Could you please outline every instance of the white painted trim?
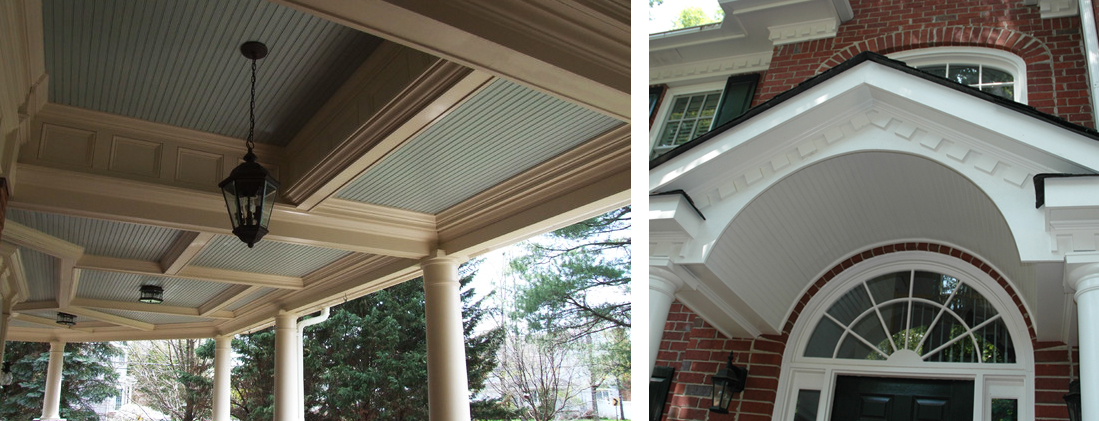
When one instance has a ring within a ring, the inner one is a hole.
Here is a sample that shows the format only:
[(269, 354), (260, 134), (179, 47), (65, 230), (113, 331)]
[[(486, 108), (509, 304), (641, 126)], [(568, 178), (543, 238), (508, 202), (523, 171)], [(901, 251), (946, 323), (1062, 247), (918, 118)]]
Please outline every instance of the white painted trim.
[[(858, 263), (844, 271), (822, 287), (809, 301), (792, 328), (784, 353), (773, 418), (782, 420), (791, 419), (798, 388), (812, 388), (808, 383), (791, 381), (795, 372), (810, 370), (825, 370), (824, 380), (817, 384), (821, 391), (822, 412), (818, 413), (818, 420), (827, 419), (834, 396), (834, 379), (840, 375), (856, 375), (909, 378), (971, 379), (975, 381), (974, 414), (984, 414), (991, 395), (984, 392), (991, 382), (997, 385), (1014, 384), (1016, 388), (1006, 392), (998, 388), (997, 394), (1019, 396), (1020, 419), (1029, 420), (1034, 418), (1034, 352), (1028, 331), (1022, 315), (1007, 292), (985, 273), (966, 262), (939, 253), (916, 251), (905, 251), (875, 257)], [(868, 279), (893, 272), (912, 270), (925, 270), (955, 276), (985, 297), (1001, 315), (1015, 347), (1016, 364), (946, 363), (925, 362), (908, 365), (894, 361), (867, 361), (802, 357), (806, 346), (818, 321), (831, 305), (850, 290)]]
[(949, 46), (945, 47), (935, 47), (900, 51), (889, 54), (889, 58), (902, 61), (911, 67), (946, 64), (977, 64), (991, 67), (1011, 73), (1015, 79), (1014, 93), (1016, 102), (1027, 104), (1027, 67), (1025, 61), (1020, 57), (1007, 51), (990, 48), (978, 47), (964, 47)]
[(1089, 99), (1091, 104), (1093, 123), (1099, 124), (1099, 80), (1099, 34), (1097, 34), (1095, 16), (1093, 6), (1091, 0), (1079, 0), (1079, 6), (1084, 48), (1085, 60), (1087, 71), (1089, 91), (1090, 92)]

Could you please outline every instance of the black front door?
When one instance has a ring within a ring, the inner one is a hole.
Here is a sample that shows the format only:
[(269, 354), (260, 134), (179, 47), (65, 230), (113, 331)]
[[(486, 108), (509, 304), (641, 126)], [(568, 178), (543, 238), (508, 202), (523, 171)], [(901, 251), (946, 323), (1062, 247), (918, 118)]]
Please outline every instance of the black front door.
[(837, 380), (831, 421), (969, 421), (973, 419), (973, 381), (963, 380), (945, 380), (899, 379), (868, 377), (840, 376)]

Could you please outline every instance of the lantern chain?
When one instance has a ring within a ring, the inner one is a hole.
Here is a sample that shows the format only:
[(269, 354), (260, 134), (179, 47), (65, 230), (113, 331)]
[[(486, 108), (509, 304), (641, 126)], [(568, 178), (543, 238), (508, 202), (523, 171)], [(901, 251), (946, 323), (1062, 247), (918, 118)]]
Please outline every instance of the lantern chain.
[(253, 57), (251, 68), (252, 73), (251, 77), (250, 106), (250, 123), (247, 141), (247, 147), (250, 154), (254, 147), (254, 142), (253, 138), (254, 136), (255, 116), (256, 78), (257, 60)]

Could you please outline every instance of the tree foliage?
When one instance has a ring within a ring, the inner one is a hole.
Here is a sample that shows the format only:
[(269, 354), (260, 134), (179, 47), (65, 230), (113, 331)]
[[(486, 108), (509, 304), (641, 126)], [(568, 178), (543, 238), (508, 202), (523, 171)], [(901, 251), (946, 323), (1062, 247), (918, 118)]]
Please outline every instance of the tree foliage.
[(673, 22), (673, 29), (677, 29), (693, 27), (722, 21), (724, 17), (724, 12), (720, 7), (710, 15), (702, 9), (697, 7), (688, 7), (681, 10), (679, 16)]
[(571, 346), (564, 346), (549, 334), (540, 334), (531, 336), (509, 335), (500, 351), (501, 358), (493, 385), (499, 395), (512, 406), (520, 409), (521, 418), (537, 421), (549, 421), (557, 418), (576, 400), (585, 388), (580, 386), (581, 381), (580, 372), (571, 364), (580, 358)]
[[(65, 348), (62, 378), (60, 414), (62, 418), (70, 420), (98, 420), (97, 416), (92, 409), (93, 405), (118, 395), (118, 376), (111, 363), (112, 358), (120, 355), (119, 349), (109, 343), (68, 343)], [(28, 420), (38, 418), (42, 412), (50, 345), (46, 343), (24, 342), (8, 342), (4, 358), (12, 363), (13, 383), (0, 389), (0, 419), (11, 420)]]
[(605, 330), (618, 327), (627, 328), (631, 327), (630, 314), (630, 224), (631, 208), (627, 206), (552, 232), (545, 241), (531, 241), (527, 243), (527, 253), (512, 260), (510, 269), (524, 280), (517, 298), (518, 315), (526, 320), (534, 331), (555, 332), (555, 336), (568, 340), (573, 340)]
[(210, 418), (211, 413), (213, 380), (212, 375), (214, 356), (212, 340), (183, 339), (177, 340), (150, 341), (134, 343), (132, 347), (131, 372), (136, 381), (135, 386), (138, 402), (170, 415), (173, 420), (192, 421)]
[[(427, 420), (427, 388), (425, 303), (422, 279), (416, 279), (368, 295), (333, 308), (329, 321), (305, 329), (304, 362), (306, 420)], [(272, 376), (274, 357), (274, 334), (270, 329), (234, 340), (234, 347), (241, 356), (241, 365), (234, 370), (234, 382), (237, 388), (234, 398), (234, 415), (244, 421), (270, 419), (273, 412), (273, 383), (263, 380)], [(473, 289), (468, 287), (475, 264), (462, 267), (461, 292), (470, 391), (482, 389), (489, 374), (497, 365), (496, 354), (503, 336), (498, 328), (477, 335), (476, 327), (489, 313), (475, 297)], [(480, 411), (497, 411), (499, 407), (490, 402), (475, 402), (473, 406), (475, 419)]]

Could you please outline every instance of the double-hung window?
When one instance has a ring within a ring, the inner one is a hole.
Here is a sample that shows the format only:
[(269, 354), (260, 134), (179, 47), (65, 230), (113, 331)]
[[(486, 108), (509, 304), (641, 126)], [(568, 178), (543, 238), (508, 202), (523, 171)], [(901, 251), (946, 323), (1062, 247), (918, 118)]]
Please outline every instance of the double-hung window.
[(650, 130), (651, 153), (650, 158), (654, 158), (705, 134), (711, 130), (736, 118), (748, 110), (758, 79), (758, 74), (732, 76), (726, 81), (672, 88), (663, 93), (659, 87), (650, 89), (650, 112), (656, 112), (656, 123)]

